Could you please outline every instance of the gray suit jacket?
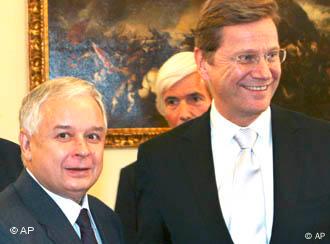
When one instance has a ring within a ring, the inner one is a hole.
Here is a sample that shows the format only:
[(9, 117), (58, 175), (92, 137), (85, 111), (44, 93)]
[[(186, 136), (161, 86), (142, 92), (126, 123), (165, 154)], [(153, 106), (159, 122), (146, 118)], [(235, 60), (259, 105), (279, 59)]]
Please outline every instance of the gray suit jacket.
[[(138, 160), (136, 166), (136, 180), (139, 197), (138, 208), (138, 220), (139, 242), (147, 244), (153, 243), (206, 244), (233, 244), (231, 237), (223, 218), (219, 202), (212, 156), (209, 112), (201, 117), (186, 123), (141, 145), (139, 149)], [(330, 243), (330, 124), (304, 116), (304, 115), (272, 106), (273, 167), (274, 191), (274, 213), (271, 244), (289, 244), (314, 243), (318, 241), (322, 243)], [(310, 240), (305, 239), (305, 233), (311, 233), (314, 237), (321, 232), (327, 233), (325, 237), (321, 240), (316, 239)]]
[[(0, 243), (4, 243), (45, 244), (49, 243), (66, 244), (80, 244), (81, 242), (78, 236), (71, 225), (69, 221), (59, 207), (49, 196), (31, 177), (24, 169), (18, 179), (7, 187), (4, 191), (0, 193)], [(119, 244), (124, 243), (123, 238), (121, 224), (114, 212), (103, 203), (94, 197), (89, 196), (89, 204), (92, 215), (104, 244)]]

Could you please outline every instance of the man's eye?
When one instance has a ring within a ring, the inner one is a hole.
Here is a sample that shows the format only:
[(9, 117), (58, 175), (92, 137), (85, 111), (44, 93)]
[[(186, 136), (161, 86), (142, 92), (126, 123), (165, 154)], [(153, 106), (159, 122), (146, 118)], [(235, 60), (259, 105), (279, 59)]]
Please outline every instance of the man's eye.
[(188, 97), (188, 103), (197, 103), (203, 100), (202, 96), (198, 95), (199, 94), (195, 94)]
[(178, 105), (179, 101), (179, 99), (175, 98), (167, 98), (165, 101), (165, 105), (168, 106), (174, 106)]
[(92, 134), (88, 134), (87, 137), (88, 139), (93, 141), (97, 141), (101, 140), (101, 136), (99, 134), (93, 133)]
[(244, 54), (237, 56), (237, 58), (236, 59), (238, 63), (243, 64), (248, 64), (255, 63), (257, 59), (257, 56), (254, 54)]
[(70, 134), (66, 132), (62, 132), (62, 133), (57, 134), (56, 138), (60, 139), (61, 140), (66, 140), (70, 138)]
[(278, 60), (279, 56), (279, 51), (275, 50), (276, 51), (272, 51), (266, 54), (266, 60), (269, 62), (273, 62)]

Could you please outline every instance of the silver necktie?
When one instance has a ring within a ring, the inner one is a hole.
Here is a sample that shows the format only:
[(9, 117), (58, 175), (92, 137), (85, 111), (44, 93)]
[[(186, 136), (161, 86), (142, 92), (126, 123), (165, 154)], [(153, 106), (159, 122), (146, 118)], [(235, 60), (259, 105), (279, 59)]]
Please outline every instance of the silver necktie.
[(243, 128), (233, 137), (238, 144), (241, 150), (237, 161), (235, 167), (233, 181), (233, 189), (231, 215), (228, 227), (232, 238), (235, 244), (263, 244), (267, 243), (266, 225), (265, 216), (265, 204), (263, 183), (260, 166), (253, 161), (253, 147), (257, 138), (257, 133), (249, 128)]

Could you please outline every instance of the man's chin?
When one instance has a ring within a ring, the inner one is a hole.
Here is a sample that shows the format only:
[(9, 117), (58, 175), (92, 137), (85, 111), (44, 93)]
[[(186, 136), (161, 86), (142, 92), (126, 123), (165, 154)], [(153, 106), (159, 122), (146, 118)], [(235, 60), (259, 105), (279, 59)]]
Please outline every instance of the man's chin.
[(81, 193), (83, 195), (93, 186), (96, 181), (89, 178), (85, 178), (83, 179), (71, 179), (71, 180), (66, 182), (65, 187), (68, 192), (71, 192), (77, 194)]
[(255, 115), (257, 116), (264, 112), (269, 106), (270, 104), (270, 100), (268, 99), (263, 99), (259, 101), (254, 101), (249, 104), (247, 104), (247, 106), (245, 110), (248, 114)]

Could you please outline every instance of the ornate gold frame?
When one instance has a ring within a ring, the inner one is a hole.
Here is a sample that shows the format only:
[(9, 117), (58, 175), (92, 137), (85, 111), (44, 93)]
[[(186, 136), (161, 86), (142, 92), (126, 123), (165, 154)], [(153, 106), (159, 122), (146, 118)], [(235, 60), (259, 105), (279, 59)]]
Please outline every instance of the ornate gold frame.
[[(48, 41), (48, 0), (28, 0), (28, 37), (29, 42), (28, 46), (29, 50), (29, 67), (30, 89), (34, 88), (49, 78), (49, 63), (48, 56), (49, 58)], [(113, 147), (136, 147), (141, 143), (155, 136), (168, 130), (168, 128), (122, 128), (118, 129), (108, 129), (106, 140), (106, 145)]]

